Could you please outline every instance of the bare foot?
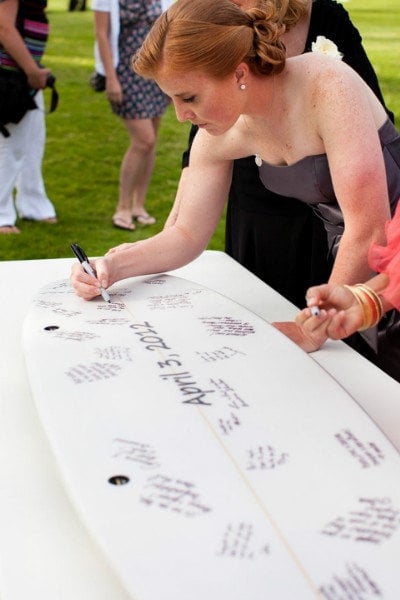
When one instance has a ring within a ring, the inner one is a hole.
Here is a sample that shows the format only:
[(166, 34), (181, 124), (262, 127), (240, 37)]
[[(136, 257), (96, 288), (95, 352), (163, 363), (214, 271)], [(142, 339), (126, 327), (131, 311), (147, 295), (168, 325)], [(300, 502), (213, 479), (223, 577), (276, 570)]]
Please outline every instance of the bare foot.
[(36, 222), (41, 223), (45, 223), (54, 224), (58, 222), (58, 220), (56, 216), (52, 217), (50, 217), (41, 219), (37, 219), (26, 217), (22, 217), (20, 218), (24, 221)]
[(16, 226), (12, 225), (7, 225), (3, 226), (0, 226), (0, 234), (19, 234), (20, 232), (20, 231)]
[(48, 217), (50, 218), (46, 218), (38, 220), (38, 222), (40, 222), (52, 224), (56, 224), (58, 221), (57, 217)]

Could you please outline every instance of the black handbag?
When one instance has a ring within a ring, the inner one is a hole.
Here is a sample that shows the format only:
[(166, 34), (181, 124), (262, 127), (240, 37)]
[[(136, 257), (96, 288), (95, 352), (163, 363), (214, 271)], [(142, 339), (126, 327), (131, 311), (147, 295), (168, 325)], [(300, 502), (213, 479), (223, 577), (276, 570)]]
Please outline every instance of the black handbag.
[[(34, 97), (37, 91), (29, 87), (25, 73), (22, 71), (13, 71), (0, 68), (0, 131), (5, 138), (11, 136), (6, 126), (8, 123), (19, 123), (28, 110), (38, 109)], [(57, 107), (59, 98), (55, 85), (55, 78), (50, 72), (47, 77), (46, 87), (51, 88), (52, 92), (49, 113), (53, 112)]]
[(26, 74), (22, 71), (13, 71), (0, 68), (0, 131), (5, 137), (9, 137), (10, 133), (5, 126), (10, 123), (19, 123), (28, 110), (32, 110), (37, 108), (34, 98), (35, 91), (30, 88), (28, 84)]
[(97, 92), (101, 92), (105, 91), (106, 85), (106, 77), (95, 71), (90, 75), (89, 84), (92, 89)]

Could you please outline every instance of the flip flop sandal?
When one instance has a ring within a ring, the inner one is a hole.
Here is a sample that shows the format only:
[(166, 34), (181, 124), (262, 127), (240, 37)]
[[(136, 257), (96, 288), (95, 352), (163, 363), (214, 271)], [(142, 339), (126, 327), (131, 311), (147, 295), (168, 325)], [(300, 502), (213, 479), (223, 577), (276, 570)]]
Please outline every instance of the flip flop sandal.
[(135, 225), (131, 222), (130, 222), (126, 219), (117, 215), (112, 218), (112, 222), (113, 226), (119, 229), (125, 230), (128, 231), (134, 231), (135, 229)]
[(152, 216), (147, 213), (142, 213), (144, 214), (132, 215), (134, 220), (143, 225), (151, 225), (156, 223), (156, 219)]

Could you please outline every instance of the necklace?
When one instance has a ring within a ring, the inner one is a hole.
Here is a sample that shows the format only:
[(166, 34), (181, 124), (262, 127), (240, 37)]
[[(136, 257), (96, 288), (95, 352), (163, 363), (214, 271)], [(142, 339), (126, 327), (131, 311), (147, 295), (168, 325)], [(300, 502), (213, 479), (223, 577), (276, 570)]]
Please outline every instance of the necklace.
[[(261, 157), (259, 153), (256, 152), (254, 156), (255, 164), (258, 166), (256, 167), (261, 167), (263, 162)], [(251, 134), (251, 129), (249, 126), (245, 117), (245, 115), (243, 115), (243, 119), (245, 124), (247, 128), (250, 132)]]

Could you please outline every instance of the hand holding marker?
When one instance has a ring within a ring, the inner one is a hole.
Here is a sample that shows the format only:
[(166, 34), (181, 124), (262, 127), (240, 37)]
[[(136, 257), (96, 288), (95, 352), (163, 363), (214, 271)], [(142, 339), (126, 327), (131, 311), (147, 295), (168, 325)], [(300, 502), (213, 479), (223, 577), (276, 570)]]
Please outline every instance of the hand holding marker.
[[(94, 270), (90, 265), (89, 260), (85, 252), (79, 245), (72, 243), (70, 246), (73, 252), (81, 264), (86, 273), (96, 278), (98, 278)], [(101, 295), (106, 302), (110, 303), (111, 301), (110, 297), (108, 293), (104, 288), (100, 288)]]

